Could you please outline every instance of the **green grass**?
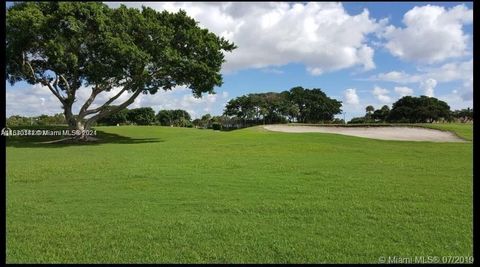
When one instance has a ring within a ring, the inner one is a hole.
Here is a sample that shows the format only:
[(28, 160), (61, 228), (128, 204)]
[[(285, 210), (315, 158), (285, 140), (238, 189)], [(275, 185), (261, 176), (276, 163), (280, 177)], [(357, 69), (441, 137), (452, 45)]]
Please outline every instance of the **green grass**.
[[(37, 145), (33, 143), (7, 142), (7, 263), (307, 263), (377, 263), (380, 256), (473, 256), (472, 233), (472, 143), (444, 143), (385, 141), (338, 135), (314, 133), (296, 134), (269, 132), (258, 127), (229, 132), (161, 127), (98, 127), (112, 141), (89, 145)], [(447, 126), (463, 135), (464, 128)]]
[(445, 131), (449, 131), (454, 132), (458, 136), (464, 139), (472, 141), (473, 139), (473, 124), (463, 123), (443, 123), (439, 124), (420, 124), (420, 126), (428, 128), (436, 129)]

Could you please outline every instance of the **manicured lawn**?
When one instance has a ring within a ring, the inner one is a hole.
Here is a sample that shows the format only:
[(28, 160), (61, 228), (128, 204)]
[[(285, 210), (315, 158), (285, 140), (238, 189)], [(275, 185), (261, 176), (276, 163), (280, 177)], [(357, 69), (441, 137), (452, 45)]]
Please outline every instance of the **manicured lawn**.
[[(98, 127), (102, 131), (110, 134), (110, 143), (86, 145), (38, 145), (30, 143), (7, 142), (7, 263), (257, 263), (377, 263), (380, 256), (472, 256), (472, 164), (472, 143), (442, 143), (385, 141), (318, 133), (292, 134), (266, 131), (258, 127), (229, 132), (162, 127)], [(448, 127), (468, 137), (468, 130), (458, 126)]]
[(467, 140), (473, 140), (473, 124), (463, 123), (443, 123), (439, 124), (421, 124), (422, 127), (425, 127), (435, 129), (443, 130), (447, 131), (451, 131), (457, 134), (458, 136)]

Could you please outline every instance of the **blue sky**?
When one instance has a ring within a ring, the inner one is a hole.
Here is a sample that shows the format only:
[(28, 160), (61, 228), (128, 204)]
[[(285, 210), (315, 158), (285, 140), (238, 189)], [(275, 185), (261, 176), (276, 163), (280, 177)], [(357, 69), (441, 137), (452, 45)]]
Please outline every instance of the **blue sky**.
[[(379, 109), (382, 105), (390, 105), (403, 95), (431, 95), (446, 101), (453, 109), (473, 107), (473, 58), (472, 54), (473, 38), (473, 15), (471, 2), (402, 2), (398, 3), (384, 2), (307, 3), (301, 4), (255, 2), (247, 3), (164, 3), (143, 3), (127, 2), (127, 6), (138, 7), (142, 4), (160, 10), (176, 11), (181, 8), (198, 21), (200, 25), (236, 43), (239, 48), (226, 56), (227, 61), (223, 67), (224, 84), (216, 89), (217, 95), (205, 95), (200, 99), (194, 99), (188, 89), (181, 88), (151, 96), (142, 96), (131, 107), (152, 106), (155, 110), (177, 108), (187, 109), (195, 118), (207, 113), (220, 116), (226, 102), (230, 99), (247, 93), (266, 92), (279, 92), (298, 85), (307, 88), (321, 88), (331, 97), (341, 100), (347, 119), (364, 114), (365, 106), (372, 105)], [(61, 112), (60, 106), (46, 88), (19, 83), (12, 87), (7, 82), (7, 116), (14, 114), (27, 115), (51, 114)], [(89, 90), (85, 89), (78, 96), (79, 104), (88, 96)], [(109, 95), (103, 95), (94, 103), (101, 104)], [(109, 2), (110, 7), (117, 7), (120, 3)]]

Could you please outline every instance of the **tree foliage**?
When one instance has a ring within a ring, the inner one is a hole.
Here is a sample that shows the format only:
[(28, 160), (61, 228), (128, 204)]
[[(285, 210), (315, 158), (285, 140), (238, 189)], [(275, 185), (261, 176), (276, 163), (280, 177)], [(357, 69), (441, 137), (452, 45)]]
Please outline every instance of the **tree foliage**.
[(468, 122), (473, 121), (473, 109), (469, 108), (466, 109), (456, 110), (451, 113), (452, 119), (454, 119), (460, 122)]
[(335, 114), (341, 113), (341, 102), (330, 98), (320, 89), (305, 89), (301, 87), (295, 87), (290, 90), (279, 93), (274, 92), (251, 94), (238, 97), (229, 101), (226, 106), (224, 111), (224, 115), (241, 119), (247, 125), (263, 123), (283, 123), (289, 121), (309, 123), (325, 122), (332, 121)]
[(382, 108), (375, 110), (371, 114), (371, 119), (372, 119), (376, 122), (385, 122), (390, 112), (390, 110), (389, 106), (385, 105), (381, 107)]
[(424, 123), (427, 123), (439, 120), (448, 120), (450, 116), (450, 109), (449, 105), (445, 102), (437, 99), (433, 97), (424, 96), (416, 97), (410, 96), (406, 96), (401, 98), (392, 105), (392, 109), (387, 117), (387, 121), (392, 122)]
[(141, 107), (143, 108), (138, 108), (129, 110), (127, 114), (127, 117), (129, 121), (135, 124), (140, 125), (150, 125), (154, 123), (156, 119), (155, 115), (155, 111), (150, 107)]
[[(214, 87), (222, 85), (221, 66), (224, 61), (224, 51), (231, 51), (235, 48), (233, 44), (198, 26), (197, 22), (191, 18), (183, 11), (172, 13), (166, 11), (158, 12), (151, 8), (145, 7), (140, 10), (123, 6), (113, 9), (102, 3), (96, 2), (24, 2), (15, 4), (6, 11), (6, 79), (12, 84), (21, 81), (46, 86), (60, 101), (70, 127), (77, 128), (84, 125), (88, 127), (97, 120), (119, 111), (131, 104), (141, 94), (153, 94), (160, 90), (169, 90), (176, 86), (188, 86), (198, 98), (204, 93), (212, 93)], [(120, 92), (97, 108), (89, 108), (97, 95), (105, 91), (109, 91), (117, 87), (121, 88)], [(77, 90), (90, 90), (90, 97), (81, 107), (79, 114), (74, 116), (72, 112), (72, 105), (77, 99)], [(130, 93), (126, 101), (115, 106), (111, 104), (122, 95)]]
[(165, 126), (188, 127), (192, 126), (191, 118), (190, 114), (186, 111), (184, 110), (179, 109), (175, 110), (161, 110), (157, 113), (156, 118), (157, 121), (160, 125)]
[[(113, 113), (101, 118), (98, 120), (98, 124), (113, 125), (121, 124), (125, 124), (129, 123), (129, 111), (128, 107), (123, 109), (116, 111), (118, 112)], [(118, 106), (112, 106), (109, 108), (115, 108)]]
[(67, 123), (63, 114), (59, 113), (60, 114), (49, 115), (41, 114), (43, 115), (32, 117), (26, 117), (18, 115), (13, 115), (7, 118), (6, 122), (7, 126), (11, 127), (16, 126), (43, 126), (50, 125), (48, 126), (59, 125), (64, 125)]

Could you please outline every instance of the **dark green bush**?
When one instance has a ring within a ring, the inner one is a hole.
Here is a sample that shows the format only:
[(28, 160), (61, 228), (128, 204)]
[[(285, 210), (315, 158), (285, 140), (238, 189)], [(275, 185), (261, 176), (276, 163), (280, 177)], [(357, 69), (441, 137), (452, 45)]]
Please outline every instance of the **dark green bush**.
[(222, 128), (220, 123), (216, 122), (215, 122), (213, 123), (212, 124), (212, 129), (215, 130), (221, 130), (221, 128)]

